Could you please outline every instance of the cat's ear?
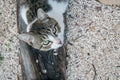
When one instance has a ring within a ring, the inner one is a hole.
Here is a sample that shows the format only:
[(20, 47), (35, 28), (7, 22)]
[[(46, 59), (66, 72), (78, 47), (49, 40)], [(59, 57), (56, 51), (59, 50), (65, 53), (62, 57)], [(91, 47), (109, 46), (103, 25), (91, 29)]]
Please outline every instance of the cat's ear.
[(20, 34), (18, 37), (19, 39), (29, 44), (29, 45), (33, 45), (34, 41), (34, 36), (28, 33), (22, 33), (24, 34)]
[(37, 11), (37, 15), (38, 19), (40, 19), (42, 21), (46, 20), (48, 16), (40, 7)]

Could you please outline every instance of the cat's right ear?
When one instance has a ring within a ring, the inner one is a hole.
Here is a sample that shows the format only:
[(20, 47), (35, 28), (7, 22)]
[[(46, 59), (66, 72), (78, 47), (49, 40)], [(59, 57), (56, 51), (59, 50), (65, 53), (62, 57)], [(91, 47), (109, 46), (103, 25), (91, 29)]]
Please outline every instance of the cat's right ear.
[(47, 19), (48, 15), (40, 8), (37, 10), (37, 16), (39, 20), (43, 21)]
[(20, 34), (18, 37), (19, 39), (29, 44), (29, 45), (33, 45), (34, 41), (34, 36), (28, 33), (22, 33), (24, 34)]

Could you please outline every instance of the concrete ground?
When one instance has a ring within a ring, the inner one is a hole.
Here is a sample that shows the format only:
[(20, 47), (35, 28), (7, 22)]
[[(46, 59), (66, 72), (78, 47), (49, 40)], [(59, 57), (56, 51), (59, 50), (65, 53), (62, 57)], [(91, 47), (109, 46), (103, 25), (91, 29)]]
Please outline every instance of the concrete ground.
[(94, 0), (70, 0), (70, 2), (67, 15), (67, 39), (69, 44), (68, 45), (68, 53), (69, 57), (68, 62), (67, 76), (67, 80), (120, 80), (120, 7), (112, 6), (108, 6), (101, 3), (99, 3)]
[[(67, 77), (67, 80), (120, 80), (120, 7), (112, 6), (108, 6), (104, 4), (96, 2), (95, 0), (70, 0), (69, 6), (67, 12), (67, 29), (66, 27), (67, 32), (67, 36), (68, 46), (67, 44), (69, 57), (68, 60), (68, 64), (66, 73)], [(19, 50), (19, 45), (17, 37), (17, 33), (16, 4), (16, 0), (0, 0), (0, 53), (4, 58), (4, 59), (0, 65), (0, 80), (18, 80), (18, 77), (21, 77), (21, 66), (19, 62), (19, 58), (18, 54), (20, 53)]]
[(18, 54), (20, 53), (19, 50), (19, 45), (17, 37), (16, 38), (17, 32), (17, 21), (16, 17), (17, 19), (16, 12), (16, 0), (0, 0), (0, 55), (1, 53), (4, 58), (2, 62), (1, 64), (0, 62), (0, 80), (18, 80), (18, 77), (22, 76), (21, 75), (21, 66), (19, 62), (19, 58)]

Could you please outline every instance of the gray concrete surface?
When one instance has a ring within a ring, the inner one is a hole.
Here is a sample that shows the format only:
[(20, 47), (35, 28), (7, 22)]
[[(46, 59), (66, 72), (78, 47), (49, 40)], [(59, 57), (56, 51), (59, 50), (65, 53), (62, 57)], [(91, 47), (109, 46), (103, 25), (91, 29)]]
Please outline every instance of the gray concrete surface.
[(17, 37), (16, 39), (17, 31), (17, 21), (16, 17), (17, 19), (16, 12), (16, 0), (0, 0), (0, 54), (3, 54), (1, 55), (5, 58), (4, 59), (0, 65), (0, 80), (18, 80), (18, 77), (22, 76), (21, 75), (21, 66), (19, 62), (19, 58), (18, 54), (20, 53), (19, 50), (19, 45)]
[(120, 0), (97, 0), (100, 1), (102, 3), (109, 5), (118, 5), (119, 7), (120, 3)]
[(68, 24), (67, 31), (67, 38), (69, 42), (68, 47), (68, 56), (69, 54), (68, 63), (67, 76), (67, 80), (120, 80), (120, 7), (110, 6), (105, 5), (97, 2), (94, 0), (70, 0), (69, 9), (68, 7), (67, 26)]
[[(97, 2), (94, 0), (70, 0), (70, 2), (67, 15), (67, 30), (68, 50), (68, 56), (69, 54), (68, 63), (68, 67), (66, 72), (67, 78), (67, 80), (120, 80), (120, 7), (110, 6), (105, 5)], [(18, 54), (21, 52), (19, 52), (19, 48), (18, 39), (16, 38), (17, 32), (16, 11), (16, 0), (0, 0), (0, 53), (3, 55), (4, 59), (0, 65), (0, 80), (18, 80), (18, 77), (21, 77), (21, 67), (19, 62), (19, 58)]]

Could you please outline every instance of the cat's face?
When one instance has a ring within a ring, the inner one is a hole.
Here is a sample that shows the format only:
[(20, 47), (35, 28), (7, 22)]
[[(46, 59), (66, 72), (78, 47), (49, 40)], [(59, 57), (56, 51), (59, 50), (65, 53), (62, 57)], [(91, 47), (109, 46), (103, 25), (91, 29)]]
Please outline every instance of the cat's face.
[(25, 34), (20, 34), (19, 37), (20, 39), (26, 42), (33, 47), (40, 50), (46, 51), (52, 49), (56, 49), (62, 46), (63, 44), (64, 43), (60, 40), (62, 40), (59, 35), (61, 34), (60, 27), (56, 21), (54, 19), (50, 18), (49, 20), (48, 18), (48, 21), (44, 23), (41, 23), (38, 19), (34, 24), (33, 22), (32, 27), (30, 31), (31, 32), (23, 33)]

